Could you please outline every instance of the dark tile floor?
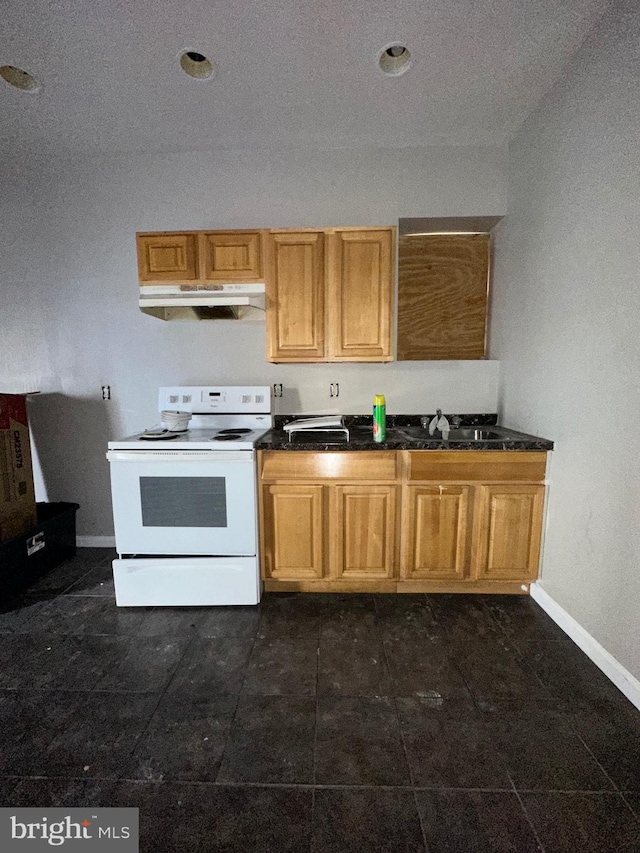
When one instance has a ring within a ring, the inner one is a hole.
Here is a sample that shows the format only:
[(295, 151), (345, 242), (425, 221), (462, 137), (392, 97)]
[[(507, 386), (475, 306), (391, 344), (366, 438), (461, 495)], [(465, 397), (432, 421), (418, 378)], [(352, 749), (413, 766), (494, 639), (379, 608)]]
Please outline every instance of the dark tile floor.
[(0, 794), (2, 806), (132, 806), (140, 808), (142, 851), (292, 851), (296, 853), (394, 851), (412, 853), (492, 853), (640, 851), (640, 714), (532, 601), (523, 597), (473, 596), (267, 595), (258, 608), (119, 609), (114, 606), (109, 551), (84, 549), (0, 612)]

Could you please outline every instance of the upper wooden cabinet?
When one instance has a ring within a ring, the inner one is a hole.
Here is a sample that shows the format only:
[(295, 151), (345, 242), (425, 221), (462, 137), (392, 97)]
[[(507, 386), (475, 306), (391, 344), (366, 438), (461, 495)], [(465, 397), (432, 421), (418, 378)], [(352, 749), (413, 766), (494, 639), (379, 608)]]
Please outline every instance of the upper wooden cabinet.
[(397, 360), (484, 359), (485, 353), (489, 268), (489, 234), (421, 234), (401, 236), (399, 242), (398, 277), (398, 333)]
[(322, 231), (312, 232), (269, 233), (267, 240), (266, 286), (267, 290), (267, 358), (271, 361), (319, 361), (325, 358), (324, 306), (325, 282), (325, 236)]
[(178, 232), (176, 233), (137, 234), (138, 273), (140, 284), (146, 284), (172, 282), (187, 282), (194, 283), (198, 276), (197, 234), (190, 232)]
[(201, 256), (200, 260), (201, 276), (207, 281), (242, 282), (260, 282), (263, 276), (261, 242), (261, 233), (257, 231), (214, 231), (199, 233)]
[(138, 272), (140, 285), (179, 283), (206, 285), (211, 282), (237, 283), (246, 282), (261, 282), (263, 278), (263, 231), (214, 231), (137, 233)]
[(394, 274), (394, 229), (390, 227), (372, 228), (339, 228), (293, 231), (271, 231), (267, 238), (267, 262), (266, 267), (268, 360), (276, 362), (333, 361), (385, 362), (391, 360), (391, 312)]

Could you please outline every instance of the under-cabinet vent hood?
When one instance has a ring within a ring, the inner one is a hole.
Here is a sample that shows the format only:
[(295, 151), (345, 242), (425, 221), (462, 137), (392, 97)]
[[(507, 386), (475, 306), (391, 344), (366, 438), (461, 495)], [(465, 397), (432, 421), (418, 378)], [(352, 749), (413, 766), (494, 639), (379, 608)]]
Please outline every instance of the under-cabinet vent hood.
[(140, 286), (139, 305), (142, 312), (165, 320), (203, 320), (226, 319), (263, 321), (265, 314), (265, 283), (244, 283), (240, 284), (212, 284), (208, 286), (171, 285), (153, 286)]

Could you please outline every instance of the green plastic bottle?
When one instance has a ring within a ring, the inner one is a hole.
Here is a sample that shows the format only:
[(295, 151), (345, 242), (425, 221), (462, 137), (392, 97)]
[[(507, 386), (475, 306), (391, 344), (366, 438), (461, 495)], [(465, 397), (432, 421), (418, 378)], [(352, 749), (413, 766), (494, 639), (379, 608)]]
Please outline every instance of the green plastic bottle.
[(386, 438), (386, 403), (384, 395), (375, 395), (373, 402), (373, 440), (376, 442), (384, 442)]

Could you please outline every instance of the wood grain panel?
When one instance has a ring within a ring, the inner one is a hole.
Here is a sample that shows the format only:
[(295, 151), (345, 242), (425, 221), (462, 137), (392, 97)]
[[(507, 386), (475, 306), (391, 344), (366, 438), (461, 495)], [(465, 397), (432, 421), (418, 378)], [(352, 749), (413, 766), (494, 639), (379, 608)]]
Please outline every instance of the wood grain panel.
[(386, 229), (338, 230), (330, 236), (331, 258), (329, 281), (329, 347), (333, 360), (383, 361), (391, 359), (391, 339), (390, 335), (394, 229)]
[(397, 360), (482, 359), (485, 355), (485, 345), (489, 268), (489, 234), (465, 235), (434, 235), (402, 236), (399, 240), (398, 283), (398, 325)]
[(269, 361), (314, 361), (323, 360), (325, 355), (325, 335), (324, 301), (325, 285), (324, 234), (318, 231), (310, 232), (270, 233), (267, 237), (266, 299), (267, 357)]
[(287, 578), (322, 577), (324, 572), (324, 537), (323, 486), (319, 485), (264, 486), (262, 500), (264, 519), (263, 532), (264, 575), (268, 577)]
[(430, 486), (408, 487), (404, 509), (402, 575), (407, 578), (462, 579), (467, 569), (469, 557), (470, 512), (470, 486)]
[(362, 578), (346, 579), (333, 578), (315, 581), (311, 580), (286, 580), (267, 578), (264, 583), (265, 591), (284, 592), (308, 592), (337, 593), (395, 593), (399, 591), (396, 580), (386, 580)]
[(487, 579), (532, 579), (537, 577), (541, 539), (544, 495), (544, 485), (509, 485), (480, 487), (480, 508), (476, 523), (477, 553), (475, 559), (477, 577)]
[(350, 452), (312, 451), (263, 451), (261, 457), (261, 476), (263, 480), (318, 479), (334, 480), (339, 479), (374, 481), (396, 480), (397, 474), (398, 454), (394, 451)]
[(266, 578), (264, 584), (265, 592), (320, 592), (329, 594), (334, 593), (392, 593), (405, 594), (428, 593), (493, 594), (518, 595), (529, 594), (529, 583), (525, 581), (481, 580), (468, 579), (461, 581), (434, 580), (430, 579), (371, 580), (363, 578), (357, 579), (289, 580)]
[(139, 281), (141, 285), (157, 283), (178, 282), (194, 282), (197, 278), (197, 259), (196, 234), (189, 232), (163, 232), (152, 234), (137, 234), (136, 238)]
[(357, 486), (348, 485), (331, 488), (330, 537), (332, 576), (338, 578), (391, 578), (394, 572), (396, 529), (397, 486)]
[(529, 594), (529, 584), (525, 581), (489, 580), (478, 580), (470, 578), (460, 581), (453, 581), (426, 579), (409, 579), (399, 581), (396, 592), (401, 593), (431, 593), (494, 594)]
[(408, 451), (407, 465), (409, 481), (520, 481), (537, 482), (544, 480), (546, 468), (546, 452), (539, 451)]
[(263, 277), (262, 258), (262, 234), (258, 231), (218, 231), (214, 232), (199, 232), (201, 244), (201, 278), (207, 281), (240, 282), (261, 282)]

